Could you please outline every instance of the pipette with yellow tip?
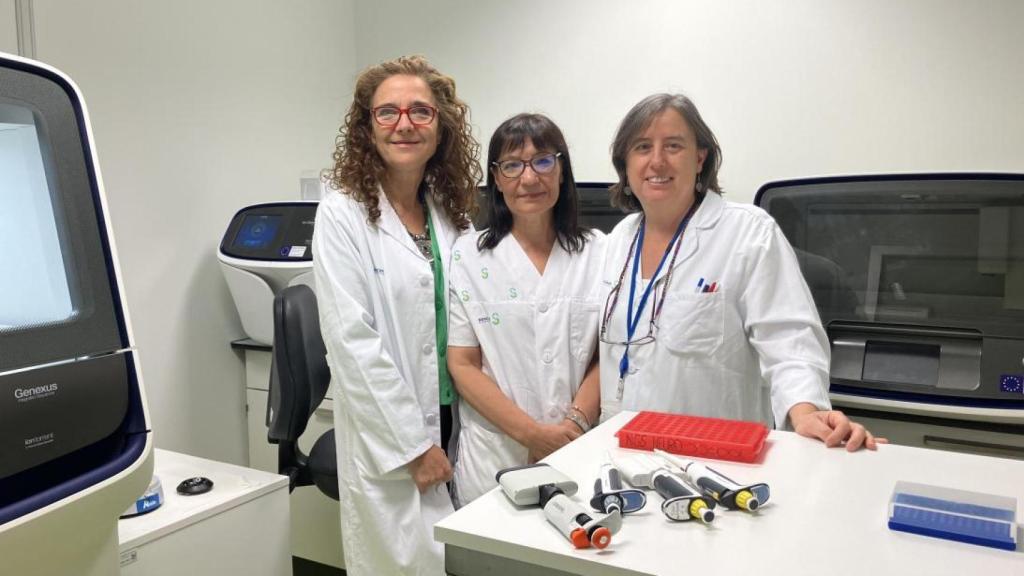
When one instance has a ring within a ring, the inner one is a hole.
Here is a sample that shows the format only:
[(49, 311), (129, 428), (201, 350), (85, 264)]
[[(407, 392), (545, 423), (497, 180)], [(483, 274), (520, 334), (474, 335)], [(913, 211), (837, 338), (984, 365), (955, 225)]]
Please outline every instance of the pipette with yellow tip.
[(701, 463), (674, 455), (656, 448), (654, 452), (661, 456), (666, 462), (680, 469), (686, 476), (701, 492), (727, 508), (732, 509), (740, 509), (752, 512), (756, 511), (767, 502), (770, 496), (770, 490), (768, 485), (764, 483), (745, 485), (740, 484), (711, 468)]

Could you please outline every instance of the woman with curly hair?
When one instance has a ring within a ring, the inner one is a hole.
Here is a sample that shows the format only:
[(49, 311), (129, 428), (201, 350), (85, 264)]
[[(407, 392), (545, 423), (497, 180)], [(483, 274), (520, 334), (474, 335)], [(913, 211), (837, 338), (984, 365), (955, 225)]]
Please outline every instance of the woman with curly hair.
[(476, 159), (479, 146), (471, 135), (468, 106), (457, 97), (453, 80), (437, 71), (423, 57), (403, 57), (368, 68), (358, 77), (353, 100), (338, 137), (333, 169), (327, 174), (336, 192), (320, 202), (313, 241), (314, 264), (322, 330), (334, 384), (334, 415), (343, 542), (347, 574), (443, 575), (443, 549), (433, 539), (431, 526), (454, 509), (446, 485), (453, 472), (446, 453), (451, 434), (453, 390), (446, 366), (448, 292), (445, 281), (453, 241), (471, 225), (467, 214), (473, 207), (480, 172)]

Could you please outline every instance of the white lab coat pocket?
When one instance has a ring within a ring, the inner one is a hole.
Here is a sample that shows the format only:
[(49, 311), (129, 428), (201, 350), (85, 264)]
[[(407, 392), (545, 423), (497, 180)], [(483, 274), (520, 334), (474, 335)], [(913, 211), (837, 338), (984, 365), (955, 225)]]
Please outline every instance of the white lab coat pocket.
[(496, 486), (495, 476), (497, 471), (507, 467), (525, 464), (528, 456), (527, 449), (504, 434), (493, 430), (488, 426), (479, 426), (474, 423), (468, 423), (462, 428), (458, 450), (458, 456), (454, 470), (455, 490), (459, 506), (464, 506)]
[(678, 355), (708, 356), (714, 354), (722, 345), (724, 338), (724, 292), (670, 295), (658, 321), (657, 341), (662, 345)]
[(570, 304), (570, 346), (575, 359), (586, 364), (590, 361), (594, 353), (597, 341), (600, 321), (601, 305), (593, 301), (578, 299), (573, 299)]

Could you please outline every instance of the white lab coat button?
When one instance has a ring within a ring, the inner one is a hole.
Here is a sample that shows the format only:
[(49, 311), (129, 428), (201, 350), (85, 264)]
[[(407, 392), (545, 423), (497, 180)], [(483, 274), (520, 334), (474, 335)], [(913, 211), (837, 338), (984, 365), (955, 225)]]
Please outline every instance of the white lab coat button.
[(419, 282), (421, 286), (425, 287), (429, 285), (430, 283), (430, 277), (424, 275), (420, 277)]
[(549, 416), (549, 417), (553, 419), (558, 417), (560, 414), (559, 408), (555, 407), (551, 407), (548, 412)]
[(426, 424), (431, 426), (435, 424), (437, 420), (437, 415), (433, 413), (429, 413), (425, 415), (425, 422)]
[(544, 363), (549, 364), (552, 362), (552, 356), (549, 352), (545, 352), (542, 357)]
[(549, 308), (547, 303), (540, 303), (538, 307), (539, 312), (543, 313), (547, 312)]
[(433, 350), (433, 346), (429, 344), (425, 344), (422, 348), (423, 354), (427, 355), (431, 354)]

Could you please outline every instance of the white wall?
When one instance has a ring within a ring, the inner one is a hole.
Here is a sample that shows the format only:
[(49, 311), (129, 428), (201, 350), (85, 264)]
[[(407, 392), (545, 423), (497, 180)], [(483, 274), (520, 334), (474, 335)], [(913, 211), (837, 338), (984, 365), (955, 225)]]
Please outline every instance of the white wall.
[(35, 0), (37, 58), (67, 72), (80, 86), (89, 107), (115, 233), (158, 446), (232, 462), (246, 461), (244, 373), (240, 354), (230, 349), (229, 342), (243, 336), (237, 314), (217, 264), (215, 250), (231, 217), (241, 206), (264, 201), (299, 198), (299, 178), (304, 170), (318, 170), (328, 165), (335, 132), (350, 97), (354, 66), (352, 3), (327, 0), (294, 3), (269, 0), (185, 0), (154, 2)]
[(18, 54), (17, 31), (15, 11), (15, 0), (0, 0), (0, 52), (5, 52), (11, 54)]
[(613, 179), (608, 150), (616, 125), (635, 102), (654, 91), (682, 91), (691, 96), (718, 137), (725, 153), (721, 180), (732, 200), (751, 200), (759, 185), (774, 179), (830, 174), (971, 170), (1024, 171), (1024, 68), (1018, 63), (1024, 51), (1024, 2), (997, 0), (974, 3), (951, 0), (865, 0), (854, 2), (795, 0), (786, 2), (669, 0), (625, 2), (619, 0), (487, 2), (435, 0), (416, 10), (417, 18), (394, 16), (410, 12), (407, 2), (382, 0), (356, 4), (358, 60), (361, 66), (404, 53), (421, 52), (457, 80), (460, 92), (470, 105), (484, 143), (502, 119), (521, 111), (547, 112), (567, 133), (578, 180)]
[[(159, 446), (234, 462), (246, 459), (242, 363), (227, 343), (242, 335), (236, 312), (216, 265), (215, 248), (230, 216), (242, 205), (297, 196), (299, 175), (328, 165), (334, 133), (350, 100), (353, 76), (363, 66), (404, 53), (422, 53), (457, 79), (462, 96), (471, 104), (482, 144), (501, 120), (524, 109), (549, 113), (566, 131), (580, 180), (612, 179), (607, 149), (617, 123), (632, 104), (654, 91), (684, 91), (694, 98), (725, 148), (722, 180), (732, 198), (749, 201), (760, 184), (773, 179), (825, 174), (951, 170), (1024, 171), (1024, 68), (1016, 62), (1024, 51), (1024, 4), (1010, 0), (969, 3), (952, 0), (863, 0), (859, 2), (659, 1), (563, 0), (400, 2), (234, 0), (154, 2), (34, 0), (37, 57), (69, 73), (82, 88), (90, 108)], [(0, 50), (16, 51), (13, 0), (0, 0)]]

